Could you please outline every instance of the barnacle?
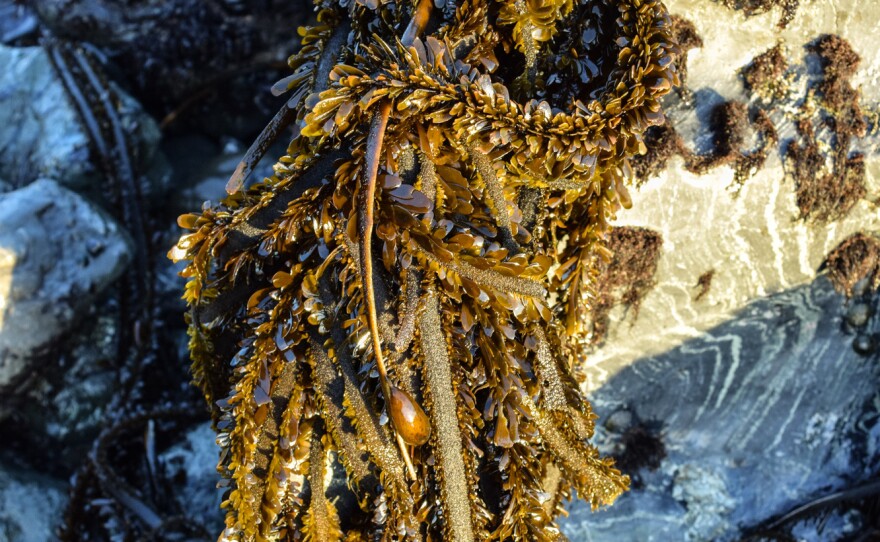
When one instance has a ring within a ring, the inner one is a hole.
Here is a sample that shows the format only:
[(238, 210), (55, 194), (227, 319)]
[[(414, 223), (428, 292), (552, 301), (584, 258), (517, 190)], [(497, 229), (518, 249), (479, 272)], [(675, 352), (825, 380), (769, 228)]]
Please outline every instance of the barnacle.
[[(553, 2), (498, 0), (391, 2), (316, 1), (321, 26), (302, 32), (305, 47), (290, 60), (295, 73), (274, 88), (292, 93), (272, 132), (286, 120), (295, 124), (296, 135), (269, 178), (246, 188), (247, 171), (270, 134), (264, 133), (242, 163), (223, 202), (179, 219), (187, 232), (170, 255), (189, 261), (185, 271), (194, 377), (210, 403), (223, 452), (218, 469), (229, 479), (223, 540), (560, 540), (562, 536), (554, 520), (573, 491), (596, 507), (614, 502), (629, 481), (589, 444), (595, 419), (571, 372), (590, 342), (585, 321), (599, 260), (611, 256), (604, 244), (609, 220), (620, 207), (629, 207), (630, 157), (644, 150), (643, 131), (664, 121), (658, 99), (678, 82), (668, 13), (657, 0), (589, 0)], [(345, 490), (330, 483), (344, 468)]]

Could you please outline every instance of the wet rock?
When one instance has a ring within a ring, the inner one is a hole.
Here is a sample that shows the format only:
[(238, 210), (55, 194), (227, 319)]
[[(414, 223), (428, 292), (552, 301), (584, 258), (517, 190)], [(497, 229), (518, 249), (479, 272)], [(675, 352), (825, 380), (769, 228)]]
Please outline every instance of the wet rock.
[[(640, 486), (625, 494), (610, 508), (592, 514), (583, 503), (572, 504), (564, 529), (571, 540), (607, 541), (740, 540), (742, 530), (781, 515), (806, 502), (880, 475), (880, 385), (877, 374), (878, 354), (861, 357), (849, 346), (854, 337), (841, 329), (847, 303), (824, 278), (750, 304), (732, 319), (667, 352), (642, 358), (623, 369), (590, 395), (599, 418), (613, 420), (622, 409), (630, 409), (636, 419), (661, 419), (664, 428), (660, 434), (666, 453), (658, 468), (637, 470)], [(614, 453), (619, 440), (606, 425), (597, 428), (598, 442), (603, 451)], [(845, 533), (827, 531), (824, 540), (836, 540)], [(880, 325), (872, 320), (865, 331), (876, 334)], [(869, 301), (875, 309), (880, 300), (877, 296)]]
[[(668, 0), (669, 11), (690, 20), (703, 45), (688, 52), (687, 64), (690, 101), (669, 96), (667, 134), (653, 140), (667, 149), (648, 149), (658, 157), (656, 168), (646, 168), (631, 209), (619, 214), (614, 226), (657, 230), (663, 239), (652, 290), (643, 296), (637, 317), (620, 308), (610, 311), (605, 342), (595, 348), (585, 363), (585, 387), (600, 419), (596, 438), (603, 452), (615, 455), (633, 477), (634, 488), (610, 508), (591, 514), (583, 503), (573, 504), (563, 528), (572, 541), (740, 540), (757, 527), (819, 497), (877, 479), (880, 469), (880, 391), (876, 292), (871, 294), (873, 260), (855, 252), (845, 266), (822, 265), (848, 239), (869, 239), (880, 229), (875, 201), (880, 193), (880, 135), (872, 116), (880, 99), (880, 70), (875, 5), (851, 0), (804, 2), (784, 31), (775, 25), (778, 14), (732, 15), (721, 3), (698, 0)], [(635, 420), (656, 420), (665, 454), (656, 469), (631, 460), (617, 416), (626, 408)], [(862, 528), (864, 513), (844, 505), (821, 511), (828, 520), (821, 534), (809, 533), (811, 517), (787, 529), (796, 539), (849, 540)], [(761, 81), (741, 69), (778, 45), (779, 58), (767, 73), (773, 85), (759, 93), (744, 83)], [(816, 194), (830, 194), (832, 212), (806, 213), (797, 189), (805, 179), (818, 183)], [(858, 197), (838, 198), (834, 191), (841, 163), (857, 163)], [(699, 172), (688, 161), (730, 151), (748, 167), (721, 161)], [(740, 130), (713, 118), (713, 110), (732, 103), (740, 104)], [(813, 166), (785, 152), (794, 143), (812, 148)], [(839, 294), (819, 271), (834, 279), (835, 269), (852, 270)], [(828, 42), (850, 53), (844, 70), (837, 69)], [(833, 102), (845, 94), (847, 107), (835, 107)]]
[(208, 133), (226, 133), (231, 129), (240, 134), (258, 133), (284, 101), (271, 100), (268, 88), (284, 74), (286, 59), (300, 42), (295, 29), (312, 13), (312, 4), (304, 0), (224, 0), (207, 2), (202, 0), (42, 0), (33, 4), (42, 22), (55, 35), (67, 40), (90, 43), (101, 49), (115, 65), (135, 95), (159, 119), (171, 112), (176, 124), (184, 117), (194, 114), (192, 127), (209, 125)]
[(725, 517), (734, 509), (736, 503), (728, 494), (724, 477), (711, 469), (692, 464), (683, 464), (673, 478), (672, 497), (684, 505), (687, 511), (683, 519), (686, 526), (685, 536), (689, 540), (702, 540), (715, 539), (724, 534), (730, 527)]
[[(100, 167), (100, 157), (92, 157), (90, 136), (51, 61), (46, 49), (42, 47), (7, 47), (0, 44), (0, 64), (6, 67), (0, 73), (0, 176), (15, 186), (22, 186), (40, 177), (51, 178), (76, 191), (99, 195), (107, 189), (101, 182), (107, 177)], [(136, 154), (143, 165), (154, 163), (160, 133), (156, 124), (142, 109), (138, 103), (111, 82), (110, 87), (119, 99), (117, 106), (121, 124), (136, 148)], [(157, 172), (151, 177), (160, 185), (166, 180)], [(162, 192), (164, 188), (157, 186), (154, 192)]]
[(61, 482), (5, 462), (0, 462), (0, 542), (44, 542), (55, 538), (54, 533), (63, 515), (63, 511), (67, 498), (65, 486)]
[(65, 477), (83, 462), (112, 411), (108, 407), (119, 386), (117, 366), (118, 344), (118, 320), (109, 306), (113, 301), (111, 288), (78, 319), (80, 323), (63, 340), (63, 346), (54, 350), (49, 358), (51, 370), (39, 371), (39, 376), (30, 383), (15, 390), (15, 394), (7, 404), (9, 414), (0, 424), (0, 438), (11, 436), (10, 449), (27, 458), (30, 465), (40, 465), (44, 473)]
[(858, 510), (852, 509), (848, 510), (832, 510), (818, 522), (813, 519), (803, 520), (793, 527), (791, 533), (798, 542), (828, 542), (830, 533), (839, 533), (846, 540), (858, 540), (864, 527), (870, 520), (865, 518), (863, 513)]
[(19, 44), (35, 39), (38, 27), (38, 20), (34, 12), (27, 6), (23, 5), (15, 0), (0, 0), (0, 43), (5, 44)]
[(610, 413), (605, 422), (605, 427), (611, 432), (620, 434), (626, 431), (632, 426), (634, 421), (632, 411), (626, 408)]
[(99, 293), (118, 277), (131, 258), (128, 239), (116, 223), (84, 199), (50, 180), (40, 180), (25, 187), (0, 196), (0, 293), (0, 398), (0, 417), (4, 416), (13, 396), (20, 394), (38, 375), (32, 370), (34, 362), (50, 353), (62, 336), (76, 325)]
[(853, 339), (852, 346), (853, 350), (858, 354), (863, 356), (867, 356), (871, 354), (875, 351), (877, 345), (877, 341), (875, 337), (862, 333), (861, 333)]
[[(689, 104), (672, 97), (667, 112), (683, 145), (700, 156), (724, 146), (726, 135), (712, 121), (715, 108), (730, 101), (747, 105), (752, 125), (736, 149), (750, 152), (758, 145), (754, 114), (765, 113), (777, 131), (778, 144), (769, 145), (765, 162), (739, 185), (733, 165), (720, 165), (700, 175), (688, 170), (686, 160), (674, 155), (659, 174), (651, 175), (632, 196), (634, 208), (619, 212), (615, 226), (642, 227), (657, 231), (665, 242), (657, 260), (656, 286), (644, 295), (637, 316), (621, 307), (611, 311), (605, 345), (590, 356), (587, 388), (594, 389), (621, 368), (644, 356), (664, 352), (723, 322), (753, 300), (810, 282), (834, 248), (857, 232), (880, 232), (880, 216), (873, 202), (880, 194), (880, 135), (875, 128), (862, 137), (850, 136), (850, 149), (864, 154), (866, 197), (856, 202), (846, 215), (826, 222), (802, 219), (790, 162), (784, 151), (792, 142), (804, 139), (790, 118), (801, 118), (808, 89), (815, 94), (828, 81), (814, 43), (824, 34), (840, 34), (862, 58), (849, 84), (859, 89), (862, 110), (868, 118), (880, 99), (880, 56), (875, 54), (880, 42), (872, 29), (875, 5), (851, 0), (803, 3), (796, 16), (782, 32), (775, 26), (778, 14), (770, 12), (748, 18), (715, 2), (699, 0), (671, 0), (666, 3), (671, 12), (689, 20), (702, 40), (702, 46), (688, 52), (688, 83), (694, 99)], [(770, 103), (747, 88), (740, 70), (779, 43), (783, 39), (786, 60), (793, 72), (775, 79), (786, 91)], [(824, 148), (834, 132), (822, 126), (818, 112), (814, 121), (818, 147)], [(700, 278), (713, 269), (711, 287), (703, 293)], [(816, 178), (823, 178), (826, 172), (815, 170)]]
[(222, 532), (224, 515), (220, 507), (223, 491), (216, 486), (221, 479), (216, 469), (220, 449), (215, 443), (216, 436), (209, 422), (194, 427), (183, 436), (183, 440), (162, 453), (159, 458), (167, 476), (174, 484), (174, 498), (181, 509), (186, 511), (188, 517), (198, 519), (209, 533)]
[(870, 307), (865, 303), (858, 302), (852, 305), (847, 312), (846, 317), (847, 322), (851, 327), (859, 328), (865, 326), (871, 316)]

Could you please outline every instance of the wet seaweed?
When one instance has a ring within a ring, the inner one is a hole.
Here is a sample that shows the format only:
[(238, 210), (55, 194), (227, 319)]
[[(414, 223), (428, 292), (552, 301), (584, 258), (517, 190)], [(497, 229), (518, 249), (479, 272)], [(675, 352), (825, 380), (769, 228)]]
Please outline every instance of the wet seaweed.
[(748, 17), (765, 13), (776, 8), (780, 8), (781, 14), (777, 24), (778, 28), (783, 29), (793, 20), (797, 13), (801, 0), (720, 0), (722, 4), (731, 9), (741, 11)]
[[(859, 93), (849, 82), (861, 60), (846, 40), (834, 35), (823, 35), (807, 47), (818, 56), (822, 67), (822, 76), (811, 89), (802, 109), (802, 117), (797, 124), (798, 138), (785, 150), (784, 163), (795, 184), (796, 202), (803, 220), (818, 222), (830, 222), (845, 217), (856, 204), (866, 196), (864, 154), (850, 150), (853, 143), (867, 134), (867, 124), (859, 103)], [(811, 110), (815, 105), (818, 111)]]
[(783, 98), (788, 92), (789, 83), (786, 77), (790, 68), (786, 58), (786, 50), (782, 42), (753, 58), (751, 62), (739, 71), (747, 90), (767, 101)]
[(826, 272), (836, 291), (851, 298), (856, 294), (857, 285), (864, 281), (869, 291), (876, 291), (880, 286), (880, 240), (875, 236), (860, 232), (853, 235), (844, 240), (828, 254), (822, 266), (822, 270)]
[[(643, 131), (664, 121), (658, 99), (679, 83), (675, 63), (678, 54), (663, 5), (649, 0), (523, 2), (472, 0), (456, 5), (423, 0), (416, 5), (370, 1), (317, 4), (319, 25), (301, 32), (305, 47), (289, 61), (294, 73), (273, 88), (288, 93), (297, 133), (269, 179), (248, 186), (237, 172), (223, 202), (178, 220), (187, 231), (169, 256), (184, 260), (193, 375), (208, 401), (224, 452), (218, 468), (229, 479), (223, 540), (562, 540), (554, 519), (573, 492), (596, 507), (613, 503), (629, 481), (589, 443), (595, 417), (572, 377), (572, 367), (584, 357), (591, 331), (584, 323), (615, 232), (608, 224), (619, 208), (629, 208), (630, 157), (644, 150)], [(341, 476), (348, 482), (332, 500), (323, 489)], [(637, 307), (639, 294), (625, 297)]]
[(596, 296), (593, 302), (590, 317), (592, 328), (591, 342), (596, 343), (603, 341), (607, 333), (611, 310), (617, 306), (623, 306), (627, 310), (632, 310), (632, 319), (637, 318), (641, 300), (655, 285), (654, 279), (662, 246), (662, 236), (657, 232), (647, 228), (635, 227), (618, 227), (613, 229), (608, 239), (607, 248), (612, 256), (608, 259), (597, 262), (598, 275), (595, 288)]
[(715, 269), (711, 269), (701, 274), (696, 283), (695, 288), (699, 289), (696, 296), (693, 298), (694, 302), (700, 301), (702, 299), (709, 293), (716, 271)]

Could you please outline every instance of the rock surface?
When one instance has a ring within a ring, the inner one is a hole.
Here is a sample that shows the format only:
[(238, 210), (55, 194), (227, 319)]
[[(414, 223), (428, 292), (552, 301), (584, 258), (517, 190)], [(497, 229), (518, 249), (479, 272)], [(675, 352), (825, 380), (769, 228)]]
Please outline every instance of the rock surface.
[(32, 363), (51, 348), (62, 335), (73, 327), (99, 293), (118, 277), (130, 259), (129, 241), (116, 223), (78, 195), (49, 180), (40, 180), (25, 187), (0, 196), (0, 291), (0, 393), (9, 394), (18, 389), (24, 381), (33, 377)]
[[(852, 233), (879, 233), (880, 149), (876, 117), (880, 76), (876, 5), (852, 0), (803, 1), (786, 30), (778, 30), (779, 9), (748, 18), (716, 1), (668, 0), (669, 10), (693, 23), (704, 44), (687, 55), (689, 99), (674, 101), (668, 115), (687, 148), (698, 154), (709, 152), (719, 143), (711, 128), (714, 107), (734, 99), (753, 111), (762, 99), (748, 92), (738, 72), (756, 56), (783, 42), (791, 69), (788, 94), (774, 104), (770, 116), (779, 136), (764, 164), (735, 192), (734, 169), (723, 164), (701, 175), (688, 171), (682, 158), (673, 156), (665, 169), (633, 193), (633, 209), (621, 211), (615, 225), (651, 228), (664, 238), (653, 289), (642, 299), (637, 315), (620, 307), (612, 311), (606, 339), (587, 360), (585, 388), (599, 415), (598, 443), (606, 454), (657, 452), (630, 471), (635, 487), (611, 508), (592, 514), (583, 503), (573, 503), (563, 529), (572, 541), (739, 540), (743, 531), (819, 496), (878, 477), (880, 461), (880, 358), (878, 354), (878, 298), (865, 295), (848, 303), (817, 273), (829, 252)], [(840, 34), (862, 58), (851, 83), (859, 89), (869, 129), (845, 150), (864, 152), (866, 196), (844, 215), (823, 223), (800, 219), (794, 181), (784, 160), (786, 147), (797, 135), (795, 125), (809, 89), (822, 70), (807, 46), (824, 34)], [(837, 540), (854, 534), (867, 519), (855, 510), (830, 512), (823, 531), (808, 523), (798, 524), (791, 533), (803, 540)]]
[[(90, 136), (51, 61), (47, 50), (42, 47), (9, 47), (0, 45), (0, 62), (5, 68), (0, 74), (0, 176), (15, 186), (22, 186), (40, 177), (56, 179), (67, 187), (80, 192), (100, 193), (100, 183), (104, 176), (97, 161), (90, 154)], [(121, 124), (139, 148), (139, 153), (144, 163), (151, 161), (158, 144), (160, 133), (156, 123), (146, 114), (135, 100), (111, 83), (110, 87), (119, 98), (118, 109)], [(165, 182), (158, 173), (155, 177), (156, 182)]]
[(174, 497), (178, 505), (189, 517), (197, 520), (211, 533), (222, 532), (224, 516), (220, 508), (224, 490), (216, 486), (221, 479), (216, 469), (220, 449), (215, 443), (215, 434), (209, 422), (194, 427), (185, 435), (183, 440), (162, 453), (159, 458), (165, 470), (167, 478), (174, 481), (175, 487)]
[(54, 539), (55, 530), (61, 520), (67, 498), (65, 486), (58, 481), (0, 462), (0, 542), (44, 542)]
[(40, 466), (42, 472), (60, 476), (74, 472), (86, 458), (95, 440), (116, 409), (110, 405), (120, 386), (117, 368), (119, 319), (107, 307), (112, 301), (112, 287), (76, 319), (77, 323), (63, 339), (63, 347), (55, 350), (45, 363), (46, 370), (38, 370), (39, 376), (24, 386), (16, 387), (10, 397), (12, 407), (0, 430), (17, 436), (10, 445), (10, 452), (26, 456), (31, 465)]
[[(654, 289), (642, 299), (637, 318), (618, 309), (607, 335), (607, 344), (589, 357), (588, 389), (595, 389), (619, 370), (644, 355), (661, 353), (719, 324), (753, 300), (811, 281), (828, 253), (844, 239), (857, 231), (880, 231), (880, 215), (873, 201), (880, 197), (880, 137), (875, 133), (857, 142), (865, 154), (867, 197), (858, 203), (845, 218), (825, 224), (799, 221), (794, 186), (783, 166), (780, 153), (795, 131), (790, 117), (773, 119), (779, 128), (780, 152), (771, 152), (763, 168), (745, 182), (737, 197), (732, 189), (735, 171), (723, 165), (702, 176), (688, 172), (679, 157), (673, 157), (665, 170), (632, 193), (633, 209), (620, 211), (616, 225), (648, 227), (664, 237)], [(782, 38), (790, 52), (790, 62), (804, 70), (804, 46), (824, 33), (838, 33), (848, 40), (862, 59), (852, 83), (861, 86), (863, 107), (876, 107), (880, 100), (880, 55), (876, 55), (878, 23), (870, 4), (847, 0), (802, 2), (795, 18), (781, 34), (776, 29), (778, 10), (747, 19), (715, 2), (697, 0), (674, 0), (667, 2), (670, 11), (692, 21), (703, 40), (703, 48), (691, 50), (688, 56), (688, 84), (693, 93), (692, 104), (675, 104), (669, 115), (688, 147), (701, 151), (713, 145), (709, 119), (713, 107), (725, 100), (754, 101), (745, 90), (737, 71)], [(708, 293), (698, 298), (700, 276), (713, 269), (714, 273)], [(800, 98), (803, 92), (796, 92), (792, 99)]]
[[(738, 540), (739, 529), (785, 513), (800, 504), (880, 473), (880, 356), (876, 350), (868, 355), (857, 354), (853, 348), (854, 332), (843, 325), (849, 307), (825, 278), (750, 304), (734, 318), (665, 353), (640, 359), (619, 372), (590, 396), (600, 420), (621, 418), (613, 413), (627, 410), (634, 419), (655, 421), (666, 455), (657, 469), (630, 471), (642, 484), (623, 496), (614, 506), (593, 514), (581, 503), (574, 504), (564, 528), (572, 541)], [(598, 443), (608, 452), (614, 452), (627, 428), (606, 425), (599, 433)], [(876, 318), (862, 333), (876, 334), (880, 329)], [(880, 297), (871, 301), (876, 312)], [(831, 532), (824, 539), (836, 540)]]

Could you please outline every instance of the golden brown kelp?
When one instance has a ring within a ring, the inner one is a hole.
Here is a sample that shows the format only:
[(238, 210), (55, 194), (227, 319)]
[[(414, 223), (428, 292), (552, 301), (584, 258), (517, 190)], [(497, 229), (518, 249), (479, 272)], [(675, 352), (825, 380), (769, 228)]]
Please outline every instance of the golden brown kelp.
[[(318, 4), (320, 26), (303, 32), (305, 48), (290, 60), (295, 73), (274, 88), (292, 93), (282, 117), (296, 124), (296, 134), (270, 179), (240, 190), (260, 145), (256, 145), (230, 184), (231, 194), (220, 204), (179, 220), (188, 229), (171, 256), (185, 258), (193, 372), (212, 408), (223, 452), (219, 468), (230, 480), (224, 540), (561, 540), (554, 518), (573, 491), (596, 507), (612, 503), (629, 481), (590, 445), (594, 417), (570, 372), (588, 344), (585, 315), (610, 218), (622, 206), (629, 207), (630, 156), (644, 150), (643, 130), (664, 120), (658, 99), (677, 83), (674, 45), (665, 8), (654, 0), (487, 1), (397, 3), (368, 1)], [(333, 482), (343, 468), (348, 482), (343, 492)]]

